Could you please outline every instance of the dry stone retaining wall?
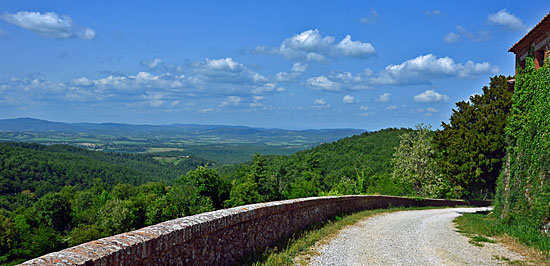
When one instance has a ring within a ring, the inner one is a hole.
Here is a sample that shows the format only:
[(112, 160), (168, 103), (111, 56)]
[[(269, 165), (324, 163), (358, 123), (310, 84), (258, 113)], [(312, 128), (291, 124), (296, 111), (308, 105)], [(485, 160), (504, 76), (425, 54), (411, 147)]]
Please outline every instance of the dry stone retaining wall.
[[(291, 234), (317, 222), (325, 220), (338, 214), (369, 209), (387, 208), (389, 206), (452, 206), (468, 204), (460, 200), (443, 200), (435, 199), (417, 200), (410, 198), (383, 196), (340, 196), (338, 197), (316, 197), (246, 205), (175, 219), (137, 230), (89, 242), (57, 252), (51, 253), (24, 263), (21, 265), (81, 265), (85, 266), (106, 265), (231, 265), (244, 255), (263, 250), (277, 241), (290, 236)], [(491, 202), (485, 201), (471, 202), (471, 204), (479, 206), (488, 206)]]

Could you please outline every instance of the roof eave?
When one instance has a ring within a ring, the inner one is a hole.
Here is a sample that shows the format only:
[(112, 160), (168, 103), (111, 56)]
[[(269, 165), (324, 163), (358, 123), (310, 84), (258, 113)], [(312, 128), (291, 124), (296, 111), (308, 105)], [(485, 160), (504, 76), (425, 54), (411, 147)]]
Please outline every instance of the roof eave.
[(508, 50), (508, 52), (512, 52), (516, 53), (523, 49), (515, 49), (517, 48), (529, 38), (531, 34), (535, 32), (541, 25), (545, 23), (546, 19), (550, 21), (550, 12), (535, 26), (525, 35)]

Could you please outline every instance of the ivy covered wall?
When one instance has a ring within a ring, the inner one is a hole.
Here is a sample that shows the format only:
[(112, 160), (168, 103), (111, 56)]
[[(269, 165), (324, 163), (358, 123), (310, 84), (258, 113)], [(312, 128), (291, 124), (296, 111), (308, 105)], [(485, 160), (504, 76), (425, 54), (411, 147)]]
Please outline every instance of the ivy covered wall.
[(526, 226), (534, 230), (540, 230), (543, 225), (550, 223), (550, 69), (548, 59), (546, 59), (542, 67), (535, 69), (535, 63), (533, 57), (527, 57), (525, 69), (518, 69), (515, 81), (512, 109), (505, 131), (508, 145), (506, 164), (499, 178), (496, 197), (495, 210), (502, 220), (508, 224)]

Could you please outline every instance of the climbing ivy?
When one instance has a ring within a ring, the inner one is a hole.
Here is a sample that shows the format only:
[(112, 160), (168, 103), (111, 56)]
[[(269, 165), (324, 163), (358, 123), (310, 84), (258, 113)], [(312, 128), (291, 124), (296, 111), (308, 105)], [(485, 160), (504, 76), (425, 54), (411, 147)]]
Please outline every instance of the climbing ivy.
[(550, 221), (550, 69), (548, 57), (541, 68), (535, 69), (534, 57), (528, 57), (524, 69), (518, 68), (516, 78), (511, 113), (505, 130), (508, 145), (506, 163), (499, 177), (497, 190), (495, 211), (504, 222), (510, 225), (523, 225), (535, 230), (540, 230), (542, 225)]

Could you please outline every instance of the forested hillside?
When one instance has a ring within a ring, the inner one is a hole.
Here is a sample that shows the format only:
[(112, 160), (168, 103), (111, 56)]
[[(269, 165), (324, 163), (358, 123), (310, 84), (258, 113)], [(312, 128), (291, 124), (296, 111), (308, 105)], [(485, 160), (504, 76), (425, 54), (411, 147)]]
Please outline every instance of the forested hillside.
[(195, 169), (197, 165), (206, 165), (209, 161), (196, 157), (188, 157), (180, 159), (177, 164), (171, 163), (163, 163), (153, 158), (163, 158), (168, 155), (158, 154), (136, 154), (95, 152), (67, 145), (56, 145), (46, 146), (37, 144), (4, 142), (0, 144), (0, 208), (14, 210), (18, 207), (17, 196), (20, 192), (28, 190), (39, 198), (50, 192), (56, 192), (65, 186), (72, 186), (79, 191), (93, 186), (96, 179), (100, 179), (108, 189), (120, 182), (137, 186), (148, 182), (161, 181), (171, 184), (173, 180), (190, 170)]
[(299, 152), (290, 156), (268, 156), (256, 155), (251, 163), (226, 174), (232, 177), (233, 181), (230, 199), (226, 202), (226, 206), (235, 206), (255, 202), (323, 195), (374, 193), (397, 195), (406, 195), (412, 192), (411, 186), (392, 178), (391, 157), (399, 143), (399, 136), (412, 130), (408, 129), (386, 129), (375, 132), (367, 132), (360, 135), (350, 137), (331, 143), (323, 144), (314, 148)]

